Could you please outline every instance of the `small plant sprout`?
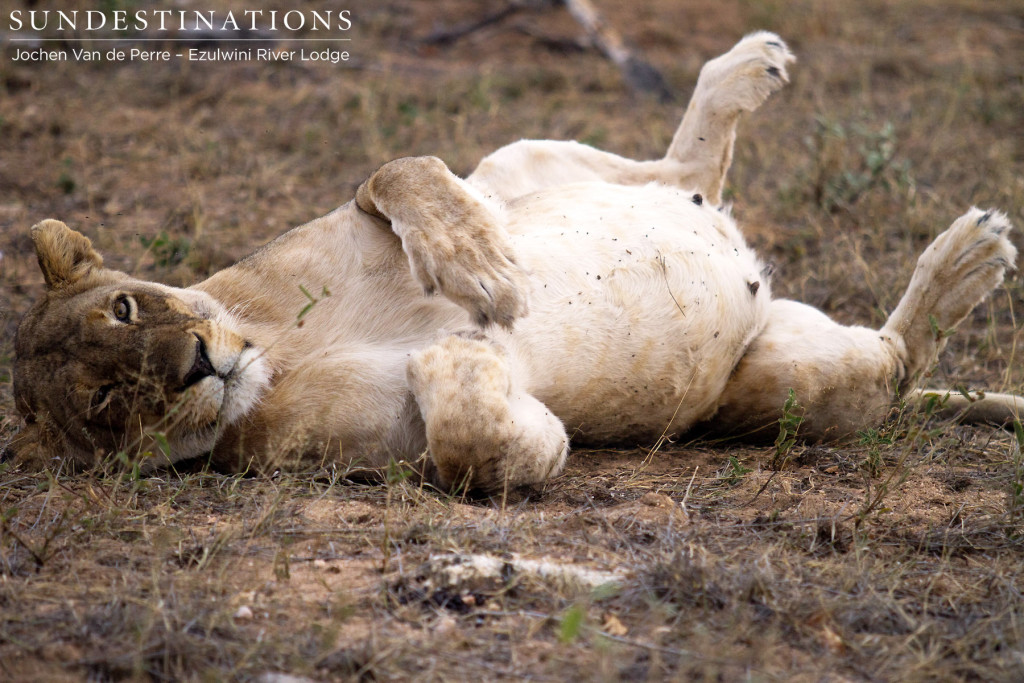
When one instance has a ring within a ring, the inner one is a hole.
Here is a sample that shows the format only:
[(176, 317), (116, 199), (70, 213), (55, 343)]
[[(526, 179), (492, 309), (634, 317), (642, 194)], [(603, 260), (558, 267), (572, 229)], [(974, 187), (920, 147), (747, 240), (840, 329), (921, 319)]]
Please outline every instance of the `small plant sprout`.
[(156, 265), (163, 268), (175, 266), (185, 261), (192, 249), (192, 242), (186, 237), (171, 237), (166, 231), (162, 231), (154, 237), (139, 236), (139, 241), (148, 253), (152, 254)]
[(304, 285), (299, 285), (299, 289), (309, 302), (300, 310), (297, 316), (297, 324), (300, 328), (304, 323), (303, 319), (317, 304), (325, 298), (329, 297), (331, 294), (327, 286), (323, 286), (319, 297), (312, 295), (308, 289)]
[(796, 399), (794, 390), (790, 388), (782, 410), (782, 415), (778, 421), (780, 426), (779, 432), (774, 445), (775, 450), (772, 462), (772, 469), (778, 470), (784, 467), (789, 458), (789, 454), (797, 439), (797, 434), (800, 426), (804, 420), (804, 410)]
[(586, 616), (586, 612), (583, 606), (579, 604), (574, 604), (567, 609), (562, 616), (558, 635), (559, 641), (565, 644), (571, 643), (578, 638), (582, 630)]
[(726, 464), (720, 472), (720, 476), (731, 486), (740, 482), (744, 476), (752, 471), (752, 469), (744, 466), (735, 456), (730, 455)]
[(881, 446), (886, 445), (892, 445), (894, 442), (894, 438), (891, 434), (887, 434), (875, 429), (869, 429), (858, 432), (859, 444), (868, 447), (868, 453), (860, 467), (871, 477), (877, 477), (880, 473), (884, 464), (881, 451)]
[(940, 341), (951, 336), (955, 330), (951, 329), (942, 329), (940, 328), (936, 319), (933, 315), (929, 315), (928, 318), (930, 327), (933, 335), (936, 341)]

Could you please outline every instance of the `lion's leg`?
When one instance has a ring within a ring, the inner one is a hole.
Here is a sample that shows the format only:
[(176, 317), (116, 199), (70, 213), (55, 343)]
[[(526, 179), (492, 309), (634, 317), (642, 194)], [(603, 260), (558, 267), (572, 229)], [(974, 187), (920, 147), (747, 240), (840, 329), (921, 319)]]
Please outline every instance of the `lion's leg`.
[[(768, 325), (750, 346), (723, 392), (720, 409), (713, 423), (714, 430), (740, 434), (749, 431), (778, 429), (776, 423), (791, 388), (806, 419), (799, 432), (808, 439), (838, 438), (881, 421), (897, 396), (908, 396), (922, 374), (933, 365), (947, 335), (1002, 280), (1006, 269), (1012, 266), (1016, 253), (1006, 236), (1011, 226), (1003, 214), (972, 209), (941, 234), (920, 257), (906, 294), (881, 331), (839, 325), (809, 306), (785, 300), (772, 301)], [(1004, 421), (1020, 404), (1012, 398), (1001, 402)]]
[(424, 419), (429, 450), (443, 487), (461, 486), (492, 491), (508, 486), (539, 483), (561, 472), (568, 450), (568, 438), (561, 422), (539, 401), (523, 391), (515, 377), (505, 351), (488, 340), (450, 336), (413, 355), (407, 369), (408, 380)]
[(927, 389), (916, 389), (908, 395), (909, 400), (915, 402), (923, 409), (945, 418), (954, 418), (964, 422), (1003, 425), (1018, 421), (1024, 420), (1024, 396), (975, 390)]
[(630, 185), (659, 182), (699, 193), (713, 204), (721, 204), (721, 193), (731, 161), (737, 126), (741, 114), (755, 110), (774, 92), (787, 82), (786, 64), (795, 59), (780, 38), (773, 33), (759, 32), (746, 37), (727, 53), (706, 63), (702, 69), (690, 103), (665, 157), (655, 161), (636, 161), (574, 142), (523, 140), (501, 148), (483, 160), (467, 181), (487, 195), (508, 200), (549, 187), (581, 181), (601, 181)]
[(676, 175), (675, 184), (700, 191), (712, 204), (721, 204), (721, 194), (732, 159), (737, 125), (741, 115), (755, 110), (788, 81), (786, 65), (795, 59), (781, 39), (773, 33), (758, 32), (745, 37), (728, 52), (706, 63), (702, 68), (694, 91), (683, 119), (670, 145), (665, 158), (665, 173)]
[(401, 158), (385, 164), (357, 189), (356, 204), (366, 213), (389, 222), (392, 230), (400, 238), (414, 275), (428, 294), (438, 291), (470, 312), (476, 322), (482, 327), (495, 322), (507, 328), (527, 311), (525, 277), (515, 262), (513, 250), (504, 229), (478, 192), (453, 174), (441, 160), (433, 157)]
[(798, 435), (809, 440), (825, 440), (843, 437), (882, 420), (891, 406), (900, 365), (895, 348), (876, 331), (867, 328), (842, 326), (811, 306), (787, 300), (775, 300), (770, 305), (768, 321), (764, 329), (752, 342), (726, 385), (717, 414), (711, 424), (713, 432), (738, 436), (754, 436), (760, 439), (773, 438), (778, 432), (778, 422), (791, 389), (799, 407), (795, 409), (804, 419)]
[(919, 258), (907, 291), (881, 331), (881, 335), (898, 349), (903, 370), (900, 380), (900, 390), (912, 388), (933, 364), (949, 333), (996, 287), (1003, 281), (1005, 271), (1015, 264), (1016, 250), (1007, 238), (1012, 225), (1002, 213), (972, 208), (932, 242)]

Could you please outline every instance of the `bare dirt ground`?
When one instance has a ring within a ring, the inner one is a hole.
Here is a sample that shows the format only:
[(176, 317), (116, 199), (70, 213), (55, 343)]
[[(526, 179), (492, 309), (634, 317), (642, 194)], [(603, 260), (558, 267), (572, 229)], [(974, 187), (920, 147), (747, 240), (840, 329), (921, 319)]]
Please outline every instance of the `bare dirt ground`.
[[(83, 474), (0, 471), (0, 680), (253, 680), (277, 671), (318, 680), (377, 679), (1018, 680), (1024, 667), (1024, 461), (1014, 433), (903, 414), (845, 444), (767, 448), (682, 440), (627, 450), (574, 452), (567, 473), (542, 488), (483, 500), (453, 498), (419, 486), (398, 469), (382, 484), (357, 483), (335, 469), (263, 478), (228, 477), (194, 466), (141, 479), (116, 469)], [(613, 65), (578, 42), (582, 32), (561, 7), (526, 9), (450, 44), (428, 44), (430, 34), (494, 12), (496, 4), (470, 0), (351, 2), (355, 23), (350, 64), (15, 64), (9, 43), (0, 43), (0, 438), (18, 428), (9, 386), (14, 327), (42, 286), (27, 228), (44, 217), (58, 217), (91, 236), (113, 266), (173, 284), (188, 284), (230, 263), (265, 241), (350, 199), (357, 184), (380, 163), (402, 155), (437, 154), (462, 174), (496, 147), (523, 137), (573, 138), (637, 158), (663, 154), (701, 64), (756, 28), (777, 31), (799, 56), (791, 85), (742, 126), (728, 194), (752, 242), (776, 264), (775, 292), (819, 306), (842, 321), (877, 325), (896, 304), (921, 248), (971, 204), (1000, 208), (1024, 230), (1024, 9), (1017, 0), (597, 2), (608, 18), (663, 74), (678, 100), (667, 104), (632, 94)], [(1016, 274), (952, 336), (930, 383), (1021, 392), (1018, 317), (1022, 278)], [(500, 559), (498, 574), (483, 577), (452, 561)]]

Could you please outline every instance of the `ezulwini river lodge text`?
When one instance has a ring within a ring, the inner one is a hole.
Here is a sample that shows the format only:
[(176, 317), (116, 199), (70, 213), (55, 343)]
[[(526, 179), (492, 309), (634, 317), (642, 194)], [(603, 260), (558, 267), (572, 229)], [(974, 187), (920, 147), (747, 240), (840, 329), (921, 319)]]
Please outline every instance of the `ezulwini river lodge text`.
[(20, 49), (15, 52), (12, 62), (52, 62), (75, 61), (90, 62), (111, 61), (170, 61), (174, 59), (186, 59), (190, 61), (206, 62), (259, 61), (273, 62), (300, 61), (339, 63), (348, 61), (351, 54), (347, 51), (334, 49), (313, 49), (281, 50), (265, 48), (228, 49), (217, 48), (212, 50), (192, 48), (180, 51), (140, 49), (142, 48), (96, 50), (71, 48), (67, 50)]

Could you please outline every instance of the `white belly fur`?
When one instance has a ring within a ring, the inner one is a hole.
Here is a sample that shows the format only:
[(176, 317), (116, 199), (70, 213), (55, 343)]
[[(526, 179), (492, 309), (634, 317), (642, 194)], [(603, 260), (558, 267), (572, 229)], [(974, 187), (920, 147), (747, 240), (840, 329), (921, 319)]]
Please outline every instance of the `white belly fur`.
[(559, 187), (514, 201), (503, 212), (521, 264), (530, 273), (530, 314), (517, 322), (513, 331), (494, 335), (510, 349), (513, 364), (527, 391), (549, 406), (579, 443), (606, 443), (680, 432), (713, 414), (727, 379), (751, 340), (766, 324), (770, 292), (759, 261), (746, 244), (731, 218), (711, 207), (697, 205), (691, 193), (659, 185), (636, 187), (589, 183)]

